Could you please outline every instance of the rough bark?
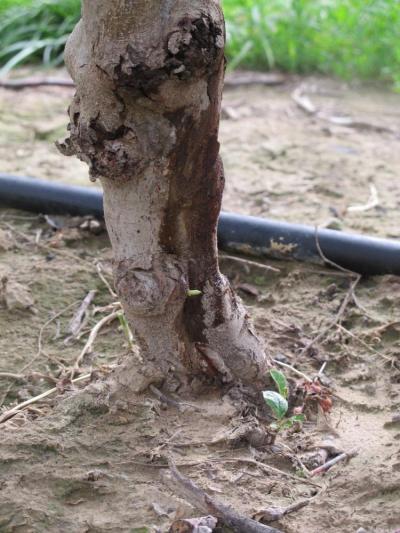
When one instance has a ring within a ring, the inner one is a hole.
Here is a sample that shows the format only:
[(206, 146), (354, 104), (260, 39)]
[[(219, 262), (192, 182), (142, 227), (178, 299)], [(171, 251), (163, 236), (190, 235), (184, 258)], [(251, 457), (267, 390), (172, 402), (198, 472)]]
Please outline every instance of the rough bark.
[[(77, 88), (70, 110), (70, 136), (59, 147), (67, 155), (75, 155), (89, 164), (91, 179), (100, 179), (104, 189), (105, 217), (114, 253), (115, 269), (115, 285), (140, 348), (143, 359), (158, 368), (164, 376), (209, 374), (228, 381), (238, 378), (251, 383), (264, 375), (268, 363), (263, 344), (254, 332), (245, 309), (218, 268), (216, 231), (224, 184), (224, 171), (219, 155), (218, 128), (225, 63), (224, 56), (225, 33), (223, 15), (217, 0), (83, 0), (82, 18), (70, 38), (65, 52), (66, 64)], [(202, 295), (189, 297), (188, 290), (200, 290)], [(127, 385), (131, 376), (126, 370), (123, 380)]]

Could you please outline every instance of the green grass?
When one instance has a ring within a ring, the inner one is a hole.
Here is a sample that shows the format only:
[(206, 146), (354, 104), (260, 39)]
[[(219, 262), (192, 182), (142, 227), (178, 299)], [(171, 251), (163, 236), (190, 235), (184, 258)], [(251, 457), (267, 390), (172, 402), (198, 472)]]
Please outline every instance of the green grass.
[(2, 0), (1, 4), (0, 5), (0, 14), (15, 6), (22, 6), (28, 4), (26, 3), (31, 3), (24, 0)]
[[(400, 0), (223, 0), (227, 23), (228, 44), (227, 53), (230, 63), (230, 68), (243, 67), (262, 69), (276, 69), (291, 72), (328, 74), (347, 79), (354, 78), (382, 80), (391, 82), (400, 88)], [(1, 0), (0, 13), (0, 62), (3, 66), (3, 73), (23, 62), (40, 60), (47, 65), (58, 65), (62, 60), (62, 50), (66, 37), (79, 17), (80, 0)]]
[(255, 68), (275, 68), (291, 72), (307, 73), (316, 72), (333, 75), (344, 78), (379, 79), (400, 83), (400, 0), (241, 0), (224, 0), (229, 43), (228, 54), (234, 64), (240, 64)]
[(68, 36), (79, 18), (80, 8), (80, 0), (1, 0), (0, 15), (0, 62), (1, 66), (0, 75), (5, 75), (13, 68), (23, 63), (40, 61), (47, 66), (56, 66), (61, 64), (63, 60), (63, 49)]

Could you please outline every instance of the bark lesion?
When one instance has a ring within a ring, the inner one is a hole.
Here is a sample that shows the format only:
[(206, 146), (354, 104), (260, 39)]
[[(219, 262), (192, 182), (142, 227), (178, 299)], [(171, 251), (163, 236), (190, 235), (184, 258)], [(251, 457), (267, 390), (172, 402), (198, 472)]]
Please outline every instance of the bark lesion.
[(119, 62), (114, 68), (113, 78), (117, 86), (129, 87), (138, 91), (150, 99), (153, 93), (157, 93), (160, 86), (168, 80), (175, 79), (182, 81), (201, 78), (213, 72), (223, 49), (224, 41), (223, 31), (211, 18), (205, 15), (196, 19), (192, 19), (188, 16), (179, 21), (176, 29), (170, 32), (165, 41), (164, 50), (165, 55), (161, 65), (155, 67), (150, 65), (143, 59), (142, 54), (130, 44), (127, 45), (125, 53), (120, 55)]
[(107, 129), (101, 120), (101, 111), (94, 117), (84, 121), (79, 111), (74, 110), (79, 107), (78, 102), (70, 112), (71, 121), (68, 127), (70, 133), (69, 137), (57, 145), (62, 154), (68, 156), (75, 155), (80, 159), (88, 164), (91, 178), (95, 179), (101, 176), (107, 177), (111, 179), (128, 180), (131, 175), (143, 170), (145, 163), (139, 139), (133, 128), (123, 123), (112, 129)]
[(215, 24), (211, 17), (204, 16), (194, 20), (189, 17), (183, 18), (178, 24), (178, 30), (173, 31), (169, 36), (167, 46), (169, 56), (166, 62), (169, 68), (173, 68), (172, 73), (182, 80), (188, 79), (193, 76), (202, 77), (213, 72), (224, 45), (224, 37), (222, 29), (218, 24)]

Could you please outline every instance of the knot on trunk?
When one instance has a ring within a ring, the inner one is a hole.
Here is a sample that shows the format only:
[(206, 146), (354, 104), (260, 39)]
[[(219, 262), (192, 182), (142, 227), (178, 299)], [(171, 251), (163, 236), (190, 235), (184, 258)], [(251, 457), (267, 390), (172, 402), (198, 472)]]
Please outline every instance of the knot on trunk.
[(132, 315), (145, 317), (158, 316), (168, 313), (174, 318), (181, 312), (187, 296), (188, 286), (186, 275), (174, 256), (169, 255), (154, 259), (151, 270), (139, 269), (133, 260), (122, 260), (114, 267), (115, 285), (122, 302)]

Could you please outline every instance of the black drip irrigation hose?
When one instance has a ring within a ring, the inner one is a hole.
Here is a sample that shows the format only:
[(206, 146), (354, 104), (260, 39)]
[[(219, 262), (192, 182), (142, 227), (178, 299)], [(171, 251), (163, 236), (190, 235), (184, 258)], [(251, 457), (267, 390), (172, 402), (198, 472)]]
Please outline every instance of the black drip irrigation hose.
[[(400, 274), (400, 242), (396, 241), (325, 229), (319, 229), (309, 226), (222, 212), (219, 219), (218, 232), (219, 247), (223, 250), (261, 257), (307, 261), (317, 263), (323, 262), (321, 251), (324, 257), (342, 267), (363, 275)], [(70, 186), (38, 179), (23, 177), (18, 177), (0, 173), (0, 205), (45, 214), (91, 215), (99, 219), (103, 218), (103, 206), (102, 191), (96, 188)]]

